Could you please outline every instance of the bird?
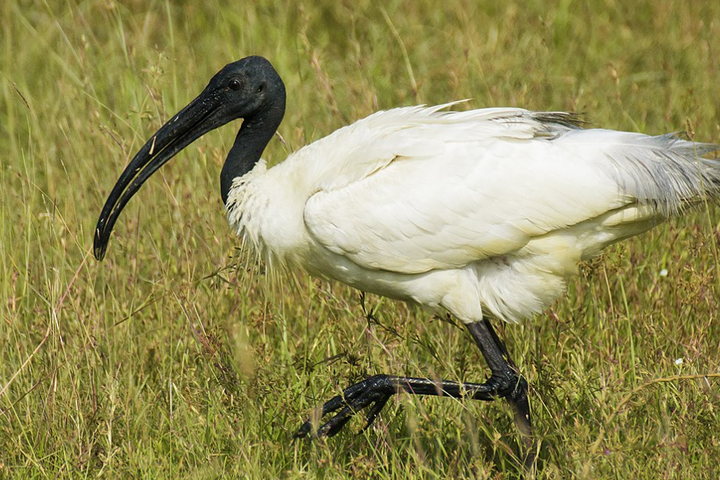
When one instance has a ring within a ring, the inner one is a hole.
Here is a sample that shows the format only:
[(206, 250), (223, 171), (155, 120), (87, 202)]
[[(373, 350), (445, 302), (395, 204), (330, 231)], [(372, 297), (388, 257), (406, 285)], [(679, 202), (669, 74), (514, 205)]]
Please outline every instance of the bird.
[(243, 120), (220, 174), (220, 192), (230, 227), (274, 269), (295, 269), (368, 292), (451, 314), (466, 327), (491, 371), (482, 384), (378, 374), (352, 385), (325, 403), (297, 430), (296, 437), (334, 436), (355, 415), (364, 411), (367, 429), (392, 396), (401, 393), (485, 400), (506, 399), (520, 432), (530, 438), (533, 429), (527, 382), (493, 327), (493, 322), (519, 323), (539, 313), (565, 292), (568, 279), (577, 273), (579, 264), (600, 254), (607, 246), (644, 232), (702, 202), (717, 202), (720, 198), (720, 162), (708, 156), (718, 146), (686, 140), (673, 133), (658, 136), (588, 127), (580, 116), (565, 112), (539, 112), (510, 107), (452, 111), (453, 102), (435, 106), (407, 106), (376, 112), (290, 154), (285, 160), (269, 168), (261, 155), (281, 124), (286, 108), (286, 87), (273, 65), (261, 56), (249, 56), (222, 67), (200, 94), (149, 138), (122, 172), (101, 211), (94, 236), (94, 257), (104, 259), (111, 233), (123, 208), (148, 178), (175, 155), (204, 134), (237, 119)]

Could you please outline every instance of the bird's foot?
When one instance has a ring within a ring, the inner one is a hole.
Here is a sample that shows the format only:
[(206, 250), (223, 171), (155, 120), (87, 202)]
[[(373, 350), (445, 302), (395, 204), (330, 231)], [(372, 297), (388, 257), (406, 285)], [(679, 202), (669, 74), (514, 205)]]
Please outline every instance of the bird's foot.
[(501, 397), (506, 399), (512, 407), (517, 425), (522, 434), (527, 436), (531, 435), (531, 421), (528, 397), (528, 384), (525, 378), (520, 375), (513, 370), (508, 368), (506, 372), (499, 373), (495, 373), (482, 385), (488, 392), (494, 392), (495, 397)]
[(526, 471), (530, 472), (534, 472), (539, 445), (533, 437), (531, 418), (528, 397), (528, 384), (525, 378), (513, 371), (509, 374), (500, 376), (493, 375), (485, 382), (485, 386), (496, 391), (498, 397), (504, 397), (508, 402), (513, 410), (515, 423), (521, 435), (521, 457)]
[[(317, 410), (317, 415), (305, 421), (293, 437), (300, 438), (311, 436), (334, 436), (344, 427), (353, 415), (369, 407), (366, 416), (366, 424), (363, 430), (367, 429), (374, 421), (391, 396), (397, 392), (397, 383), (394, 378), (387, 375), (375, 375), (344, 390), (342, 394), (334, 397)], [(336, 411), (333, 417), (315, 429), (314, 426), (320, 423), (325, 416)]]

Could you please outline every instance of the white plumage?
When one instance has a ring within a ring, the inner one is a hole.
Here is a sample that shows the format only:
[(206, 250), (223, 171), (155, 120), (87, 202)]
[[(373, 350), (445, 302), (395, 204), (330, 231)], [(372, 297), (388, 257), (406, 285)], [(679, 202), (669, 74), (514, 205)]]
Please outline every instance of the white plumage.
[(263, 255), (271, 266), (296, 266), (319, 276), (332, 278), (366, 291), (447, 310), (466, 323), (479, 322), (485, 313), (513, 323), (540, 311), (564, 291), (567, 277), (575, 273), (579, 261), (591, 258), (613, 242), (644, 232), (688, 203), (708, 196), (717, 197), (720, 189), (720, 166), (717, 161), (699, 158), (715, 146), (690, 142), (668, 135), (653, 137), (641, 134), (597, 129), (582, 129), (574, 115), (556, 112), (541, 113), (512, 108), (481, 109), (464, 112), (442, 112), (445, 106), (405, 107), (376, 113), (299, 150), (270, 170), (261, 160), (251, 172), (234, 181), (226, 204), (230, 224)]

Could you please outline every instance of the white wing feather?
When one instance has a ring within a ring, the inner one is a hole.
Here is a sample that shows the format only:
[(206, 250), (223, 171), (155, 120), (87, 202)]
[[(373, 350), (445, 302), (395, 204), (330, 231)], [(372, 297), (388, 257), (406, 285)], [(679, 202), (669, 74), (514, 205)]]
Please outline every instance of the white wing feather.
[[(436, 109), (413, 108), (379, 113), (351, 126), (353, 132), (335, 132), (360, 140), (358, 147), (350, 149), (342, 176), (329, 176), (306, 204), (304, 217), (307, 228), (317, 241), (336, 254), (345, 256), (363, 268), (413, 274), (439, 269), (459, 268), (479, 260), (518, 253), (532, 239), (575, 225), (639, 202), (656, 206), (628, 218), (633, 223), (676, 210), (683, 202), (698, 197), (704, 185), (715, 192), (720, 183), (717, 164), (710, 161), (697, 162), (698, 147), (703, 154), (709, 148), (667, 136), (657, 137), (604, 130), (584, 130), (571, 127), (572, 117), (556, 113), (533, 113), (518, 109), (488, 109), (465, 112), (438, 113)], [(590, 255), (623, 236), (620, 230), (613, 235), (597, 237), (601, 245), (584, 245)], [(357, 134), (365, 128), (372, 139)]]

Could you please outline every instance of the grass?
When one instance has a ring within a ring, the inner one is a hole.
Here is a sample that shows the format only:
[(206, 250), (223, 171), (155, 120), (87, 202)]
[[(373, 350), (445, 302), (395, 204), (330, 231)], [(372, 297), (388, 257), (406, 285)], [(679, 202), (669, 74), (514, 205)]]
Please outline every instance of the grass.
[[(312, 408), (360, 377), (379, 372), (469, 380), (484, 379), (486, 366), (466, 333), (453, 323), (407, 306), (295, 274), (268, 275), (244, 254), (226, 224), (218, 192), (219, 171), (236, 132), (229, 126), (200, 140), (155, 176), (128, 206), (117, 225), (105, 263), (90, 257), (93, 228), (104, 199), (127, 161), (153, 131), (194, 96), (223, 64), (253, 53), (269, 57), (288, 85), (288, 115), (265, 155), (270, 162), (378, 108), (472, 98), (474, 107), (507, 105), (585, 112), (594, 125), (656, 134), (682, 130), (698, 140), (720, 143), (719, 3), (715, 1), (475, 1), (232, 2), (75, 0), (59, 3), (40, 0), (6, 0), (0, 4), (0, 376), (0, 478), (424, 478), (515, 478), (521, 475), (512, 420), (505, 404), (400, 397), (386, 408), (375, 427), (360, 435), (348, 431), (326, 442), (291, 442), (292, 434)], [(521, 326), (500, 326), (514, 357), (530, 381), (537, 433), (542, 442), (538, 478), (719, 478), (720, 452), (720, 353), (719, 209), (707, 206), (612, 249), (590, 265), (551, 310)]]

